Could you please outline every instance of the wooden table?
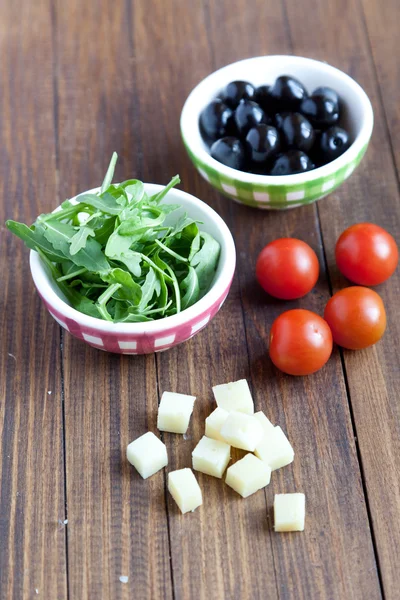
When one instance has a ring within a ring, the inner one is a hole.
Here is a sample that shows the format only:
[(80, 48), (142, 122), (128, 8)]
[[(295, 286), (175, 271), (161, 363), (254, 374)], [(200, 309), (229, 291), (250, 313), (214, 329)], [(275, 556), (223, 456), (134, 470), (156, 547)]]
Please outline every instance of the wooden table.
[[(361, 352), (335, 352), (325, 368), (310, 378), (289, 378), (273, 369), (267, 354), (268, 332), (273, 319), (286, 308), (300, 306), (322, 313), (328, 297), (346, 283), (335, 268), (334, 245), (339, 233), (352, 222), (371, 221), (386, 227), (400, 240), (399, 176), (400, 138), (398, 35), (400, 4), (394, 0), (144, 0), (135, 2), (120, 0), (16, 0), (0, 3), (0, 183), (1, 263), (0, 328), (0, 599), (43, 598), (47, 600), (115, 599), (248, 600), (301, 599), (364, 600), (400, 598), (400, 532), (399, 273), (379, 288), (387, 309), (389, 328), (382, 343)], [(236, 238), (238, 266), (230, 296), (217, 318), (191, 341), (163, 354), (133, 357), (104, 354), (65, 334), (42, 306), (31, 281), (26, 247), (4, 229), (6, 217), (31, 222), (38, 213), (50, 211), (62, 200), (100, 183), (113, 149), (120, 155), (116, 179), (134, 177), (163, 184), (179, 172), (183, 188), (206, 201), (222, 215)], [(198, 177), (181, 146), (178, 117), (187, 94), (198, 81), (220, 66), (247, 56), (290, 52), (325, 60), (351, 74), (367, 91), (375, 110), (375, 126), (371, 146), (358, 171), (338, 190), (320, 203), (288, 212), (264, 212), (239, 206), (218, 194)], [(199, 475), (205, 505), (194, 513), (182, 516), (166, 491), (165, 472), (143, 481), (125, 461), (126, 443), (155, 426), (159, 391), (170, 390), (194, 393), (198, 398), (188, 438), (165, 434), (172, 469), (189, 466), (192, 448), (203, 432), (203, 421), (213, 407), (211, 384), (245, 377), (249, 380), (257, 405), (287, 432), (297, 453), (293, 465), (276, 472), (269, 487), (244, 501), (217, 479)], [(322, 273), (316, 289), (304, 299), (288, 304), (268, 300), (255, 283), (254, 266), (259, 249), (269, 240), (284, 235), (301, 237), (318, 252)], [(307, 496), (307, 524), (303, 534), (273, 534), (271, 511), (274, 493), (303, 490)]]

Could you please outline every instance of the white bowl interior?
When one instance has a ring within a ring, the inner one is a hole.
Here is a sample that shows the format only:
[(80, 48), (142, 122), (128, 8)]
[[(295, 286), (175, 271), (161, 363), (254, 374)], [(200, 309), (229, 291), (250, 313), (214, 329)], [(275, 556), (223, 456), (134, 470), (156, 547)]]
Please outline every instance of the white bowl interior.
[[(208, 205), (191, 195), (173, 188), (164, 199), (163, 204), (180, 204), (181, 208), (168, 215), (167, 224), (175, 223), (186, 211), (189, 217), (201, 222), (200, 229), (212, 235), (221, 244), (221, 254), (211, 288), (203, 298), (177, 315), (147, 323), (139, 323), (117, 324), (94, 318), (83, 314), (71, 307), (56, 283), (48, 272), (46, 267), (36, 252), (31, 251), (30, 260), (31, 272), (36, 286), (44, 297), (63, 314), (90, 327), (108, 331), (138, 333), (158, 331), (164, 327), (170, 327), (202, 313), (206, 308), (214, 303), (229, 285), (234, 273), (236, 258), (235, 248), (233, 238), (227, 226), (220, 216)], [(151, 195), (160, 191), (164, 187), (156, 184), (145, 184), (145, 191)], [(89, 191), (97, 192), (98, 188)]]
[[(373, 113), (371, 103), (362, 88), (350, 76), (326, 63), (307, 58), (292, 56), (261, 56), (233, 63), (216, 71), (201, 81), (190, 94), (183, 108), (181, 119), (182, 134), (194, 153), (204, 162), (230, 177), (249, 182), (284, 184), (295, 181), (305, 181), (310, 178), (319, 177), (330, 172), (334, 164), (334, 170), (348, 162), (350, 153), (355, 156), (368, 140), (372, 132), (373, 122)], [(279, 75), (290, 75), (299, 79), (310, 93), (319, 86), (329, 86), (336, 90), (340, 98), (343, 115), (341, 122), (349, 131), (353, 144), (341, 157), (327, 165), (303, 174), (276, 177), (250, 174), (234, 170), (218, 162), (211, 157), (209, 149), (202, 138), (199, 127), (199, 116), (204, 107), (232, 80), (246, 80), (256, 86), (264, 84), (271, 85)]]

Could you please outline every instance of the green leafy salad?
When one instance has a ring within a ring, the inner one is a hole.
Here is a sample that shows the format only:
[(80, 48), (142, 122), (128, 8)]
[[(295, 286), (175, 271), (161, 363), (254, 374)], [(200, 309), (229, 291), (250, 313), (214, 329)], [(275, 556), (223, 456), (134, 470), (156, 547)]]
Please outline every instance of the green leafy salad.
[(31, 226), (9, 220), (6, 224), (11, 231), (23, 240), (28, 247), (38, 252), (63, 294), (75, 309), (90, 316), (116, 322), (145, 322), (176, 314), (197, 302), (210, 288), (219, 259), (220, 245), (212, 236), (200, 230), (197, 223), (185, 213), (176, 220), (167, 217), (170, 213), (181, 208), (178, 204), (163, 204), (162, 201), (170, 189), (180, 183), (179, 176), (175, 176), (168, 185), (156, 194), (148, 196), (142, 182), (132, 179), (119, 184), (111, 184), (118, 155), (114, 153), (99, 193), (83, 193), (73, 201), (67, 199), (55, 213), (41, 214)]

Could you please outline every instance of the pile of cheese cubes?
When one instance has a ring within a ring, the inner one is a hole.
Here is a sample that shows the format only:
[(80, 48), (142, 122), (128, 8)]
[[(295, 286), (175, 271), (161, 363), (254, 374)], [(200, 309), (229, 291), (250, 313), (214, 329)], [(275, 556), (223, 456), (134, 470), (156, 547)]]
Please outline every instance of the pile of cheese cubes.
[[(246, 380), (240, 380), (235, 382), (213, 386), (213, 392), (218, 407), (205, 419), (205, 434), (192, 451), (192, 466), (195, 470), (221, 479), (227, 468), (225, 482), (239, 494), (245, 498), (268, 485), (273, 471), (291, 463), (294, 458), (293, 448), (281, 428), (273, 425), (262, 411), (254, 413), (254, 405), (250, 390)], [(144, 479), (149, 477), (168, 464), (167, 450), (165, 444), (152, 433), (148, 432), (129, 444), (127, 448), (127, 458)], [(196, 397), (192, 396), (164, 391), (159, 407), (157, 425), (159, 431), (186, 434)], [(168, 473), (168, 488), (183, 514), (194, 510), (202, 504), (202, 492), (190, 467)], [(300, 493), (293, 494), (276, 494), (274, 502), (275, 531), (298, 531), (304, 529), (305, 506), (305, 495)], [(227, 469), (231, 456), (231, 446), (250, 452)]]

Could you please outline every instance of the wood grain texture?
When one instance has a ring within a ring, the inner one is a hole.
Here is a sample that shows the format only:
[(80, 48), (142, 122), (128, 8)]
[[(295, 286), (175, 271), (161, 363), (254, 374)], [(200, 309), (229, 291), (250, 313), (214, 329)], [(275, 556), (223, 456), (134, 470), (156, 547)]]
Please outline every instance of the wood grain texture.
[[(68, 520), (69, 585), (71, 598), (109, 599), (124, 598), (167, 598), (171, 597), (170, 567), (164, 489), (164, 476), (161, 472), (144, 482), (125, 460), (127, 443), (150, 429), (155, 431), (157, 400), (155, 357), (122, 357), (97, 351), (65, 334), (62, 359), (65, 387), (66, 457)], [(140, 177), (140, 146), (138, 142), (135, 109), (137, 102), (133, 44), (129, 21), (130, 14), (128, 5), (122, 2), (111, 4), (105, 1), (84, 3), (78, 0), (65, 3), (60, 1), (57, 6), (56, 23), (60, 160), (59, 164), (60, 194), (64, 197), (100, 185), (113, 150), (120, 155), (116, 178), (125, 179), (134, 174)], [(119, 576), (129, 576), (128, 584), (119, 581)]]
[(0, 261), (1, 284), (0, 309), (0, 597), (8, 600), (35, 597), (35, 589), (44, 597), (62, 599), (67, 598), (63, 451), (62, 406), (60, 371), (59, 326), (49, 318), (33, 288), (28, 267), (29, 251), (5, 229), (4, 222), (8, 218), (32, 221), (39, 212), (48, 210), (53, 206), (56, 193), (51, 43), (51, 16), (49, 6), (43, 5), (37, 12), (33, 5), (17, 1), (12, 3), (2, 3), (0, 7)]
[[(334, 244), (341, 231), (355, 222), (371, 221), (384, 227), (400, 240), (400, 215), (398, 185), (383, 110), (379, 100), (383, 97), (394, 110), (392, 95), (399, 92), (395, 56), (390, 50), (394, 32), (390, 21), (395, 18), (396, 10), (390, 11), (387, 6), (373, 2), (363, 4), (378, 18), (381, 44), (389, 39), (389, 47), (385, 45), (385, 56), (380, 49), (380, 62), (374, 65), (360, 4), (354, 1), (343, 4), (333, 1), (324, 3), (324, 10), (314, 12), (313, 28), (314, 34), (310, 42), (309, 27), (302, 21), (298, 4), (291, 0), (286, 3), (294, 51), (301, 54), (307, 49), (309, 53), (319, 56), (351, 74), (365, 89), (373, 104), (375, 115), (374, 131), (368, 152), (359, 170), (325, 202), (318, 204), (332, 287), (335, 291), (348, 284), (337, 272), (334, 259)], [(398, 301), (400, 289), (400, 279), (398, 271), (388, 282), (376, 288), (384, 300), (388, 318), (388, 330), (382, 342), (370, 349), (359, 352), (343, 352), (351, 403), (362, 464), (384, 591), (386, 598), (397, 598), (400, 584), (400, 576), (395, 558), (400, 542), (400, 526), (398, 517), (400, 509), (399, 465), (400, 457), (400, 407), (397, 399), (400, 380), (400, 365), (397, 347), (400, 334), (398, 315)], [(376, 76), (383, 68), (389, 87), (379, 89)], [(371, 45), (375, 48), (375, 17), (370, 23)], [(300, 10), (313, 11), (314, 3), (306, 0)], [(395, 139), (395, 115), (392, 111), (391, 129)], [(390, 79), (386, 62), (393, 65)]]
[[(396, 560), (400, 538), (398, 515), (400, 508), (400, 409), (396, 400), (400, 369), (396, 345), (400, 333), (397, 318), (400, 282), (398, 274), (378, 289), (387, 305), (390, 328), (383, 341), (373, 349), (340, 355), (338, 349), (322, 372), (307, 378), (289, 378), (275, 371), (267, 356), (268, 331), (274, 318), (285, 309), (300, 306), (321, 313), (331, 292), (347, 284), (336, 271), (333, 252), (336, 238), (345, 227), (359, 220), (377, 221), (400, 239), (398, 176), (393, 163), (399, 166), (395, 13), (399, 10), (394, 0), (381, 7), (377, 0), (281, 0), (206, 0), (194, 3), (183, 0), (116, 0), (15, 2), (0, 5), (0, 265), (4, 290), (0, 297), (0, 599), (41, 597), (51, 599), (220, 600), (360, 600), (397, 599), (400, 580)], [(234, 234), (238, 257), (237, 273), (229, 297), (217, 317), (189, 342), (168, 352), (141, 358), (104, 354), (63, 333), (42, 308), (30, 281), (27, 250), (1, 225), (7, 217), (29, 221), (67, 197), (100, 184), (113, 149), (119, 153), (116, 180), (135, 176), (148, 182), (165, 183), (177, 172), (182, 176), (182, 188), (205, 200), (221, 214)], [(372, 144), (361, 166), (345, 185), (317, 205), (286, 212), (265, 213), (239, 206), (214, 192), (195, 172), (184, 151), (179, 132), (179, 116), (185, 98), (197, 82), (219, 66), (253, 55), (293, 52), (328, 61), (350, 73), (364, 86), (374, 105), (376, 121)], [(257, 406), (286, 431), (296, 451), (295, 463), (273, 474), (270, 486), (244, 501), (221, 481), (197, 473), (205, 504), (193, 513), (182, 516), (166, 490), (166, 472), (191, 465), (191, 451), (204, 432), (204, 420), (214, 407), (211, 385), (244, 377), (249, 380)], [(285, 235), (303, 238), (317, 251), (322, 269), (317, 288), (305, 298), (291, 304), (268, 300), (254, 282), (254, 264), (259, 251), (270, 239)], [(126, 444), (149, 429), (155, 432), (158, 400), (164, 389), (198, 396), (187, 437), (163, 434), (170, 458), (169, 468), (144, 482), (125, 459)], [(274, 535), (271, 510), (274, 492), (305, 491), (307, 500), (306, 531), (301, 534)], [(8, 319), (11, 305), (15, 320)]]

